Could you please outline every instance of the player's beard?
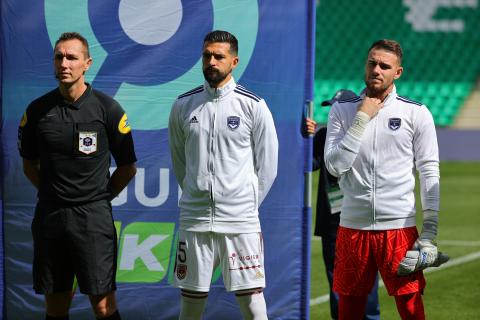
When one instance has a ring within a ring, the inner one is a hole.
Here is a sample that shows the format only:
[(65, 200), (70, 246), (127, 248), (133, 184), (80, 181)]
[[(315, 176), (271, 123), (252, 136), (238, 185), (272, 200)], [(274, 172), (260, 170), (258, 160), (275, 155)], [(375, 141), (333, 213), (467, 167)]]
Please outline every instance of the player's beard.
[(379, 84), (372, 83), (372, 80), (370, 79), (366, 79), (365, 82), (368, 96), (373, 97), (381, 96), (388, 90), (389, 86), (389, 85), (384, 83), (383, 81)]
[(218, 86), (222, 81), (226, 79), (229, 74), (231, 73), (231, 69), (226, 72), (223, 72), (217, 69), (211, 67), (203, 68), (203, 72), (205, 80), (209, 83), (210, 87), (214, 88)]

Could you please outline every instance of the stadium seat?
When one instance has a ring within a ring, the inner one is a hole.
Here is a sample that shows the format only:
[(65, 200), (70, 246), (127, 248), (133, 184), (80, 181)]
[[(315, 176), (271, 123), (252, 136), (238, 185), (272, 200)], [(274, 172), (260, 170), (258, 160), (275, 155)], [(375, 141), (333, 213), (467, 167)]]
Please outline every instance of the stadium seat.
[(441, 7), (432, 19), (441, 20), (461, 20), (464, 24), (464, 30), (460, 32), (436, 31), (417, 31), (405, 17), (410, 9), (404, 6), (403, 1), (387, 1), (365, 0), (361, 2), (354, 2), (347, 0), (321, 0), (317, 6), (316, 55), (314, 98), (316, 107), (314, 114), (315, 120), (320, 123), (326, 123), (328, 115), (328, 108), (319, 108), (321, 101), (328, 99), (339, 89), (346, 88), (359, 93), (364, 87), (363, 76), (366, 53), (370, 44), (375, 40), (382, 38), (396, 39), (403, 46), (405, 73), (397, 83), (398, 94), (425, 104), (431, 111), (437, 126), (447, 126), (453, 123), (463, 103), (473, 88), (480, 69), (480, 59), (476, 59), (480, 37), (480, 8)]

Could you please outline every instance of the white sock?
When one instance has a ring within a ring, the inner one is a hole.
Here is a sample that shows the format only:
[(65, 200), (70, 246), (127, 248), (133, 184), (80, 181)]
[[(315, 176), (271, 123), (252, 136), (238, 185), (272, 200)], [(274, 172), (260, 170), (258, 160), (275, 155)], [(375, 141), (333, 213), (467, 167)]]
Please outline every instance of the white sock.
[(181, 306), (180, 311), (179, 320), (200, 320), (207, 301), (208, 293), (193, 293), (191, 292), (185, 293), (189, 296), (184, 296), (184, 292), (182, 292), (181, 301)]
[(236, 294), (236, 297), (239, 304), (242, 315), (245, 320), (268, 320), (266, 307), (266, 303), (264, 297), (263, 292), (258, 292), (260, 293), (246, 294), (242, 295)]

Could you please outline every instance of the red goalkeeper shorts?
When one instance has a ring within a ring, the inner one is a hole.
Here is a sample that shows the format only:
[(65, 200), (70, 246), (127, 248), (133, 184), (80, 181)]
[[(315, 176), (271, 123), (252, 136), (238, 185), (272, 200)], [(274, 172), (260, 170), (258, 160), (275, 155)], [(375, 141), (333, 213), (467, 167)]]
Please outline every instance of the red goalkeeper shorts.
[(418, 237), (416, 227), (380, 231), (358, 230), (346, 228), (340, 226), (337, 233), (334, 273), (334, 286), (333, 291), (343, 295), (366, 296), (371, 292), (378, 270), (390, 295), (400, 295), (422, 291), (425, 286), (425, 279), (422, 272), (416, 272), (411, 275), (401, 277), (396, 274), (400, 261), (406, 256), (406, 251), (410, 249)]

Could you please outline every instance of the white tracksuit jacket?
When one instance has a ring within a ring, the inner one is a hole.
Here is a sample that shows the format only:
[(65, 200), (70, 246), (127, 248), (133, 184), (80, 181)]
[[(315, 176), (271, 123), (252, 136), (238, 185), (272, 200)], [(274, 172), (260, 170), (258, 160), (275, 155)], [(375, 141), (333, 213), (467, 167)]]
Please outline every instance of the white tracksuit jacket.
[(340, 177), (339, 183), (344, 192), (340, 225), (344, 227), (363, 230), (387, 230), (415, 226), (415, 216), (416, 212), (414, 192), (415, 178), (415, 168), (420, 172), (420, 189), (423, 210), (439, 210), (439, 165), (437, 139), (433, 118), (426, 106), (399, 96), (395, 87), (384, 102), (384, 107), (368, 122), (360, 140), (348, 131), (357, 112), (357, 108), (364, 98), (364, 94), (357, 98), (333, 104), (329, 116), (324, 156), (327, 169), (332, 175)]
[(180, 229), (201, 232), (236, 233), (248, 233), (261, 231), (258, 215), (258, 209), (272, 185), (277, 173), (278, 141), (272, 116), (264, 100), (237, 84), (233, 78), (222, 88), (212, 89), (207, 83), (179, 96), (173, 105), (169, 120), (169, 141), (174, 173), (183, 191), (179, 202), (180, 210)]

